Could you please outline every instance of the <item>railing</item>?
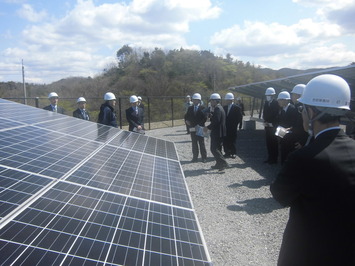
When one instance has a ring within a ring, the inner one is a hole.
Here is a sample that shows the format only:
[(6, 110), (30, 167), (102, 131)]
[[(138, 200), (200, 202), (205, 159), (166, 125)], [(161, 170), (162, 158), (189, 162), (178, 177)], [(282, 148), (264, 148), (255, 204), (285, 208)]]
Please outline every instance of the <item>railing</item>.
[[(155, 96), (153, 97), (143, 97), (143, 101), (145, 112), (145, 125), (147, 129), (160, 128), (172, 126), (172, 127), (184, 124), (184, 119), (185, 109), (184, 105), (185, 97), (171, 96)], [(125, 115), (125, 110), (130, 107), (129, 97), (117, 97), (116, 108), (116, 113), (118, 120), (119, 128), (126, 128), (128, 124)], [(249, 97), (242, 97), (242, 101), (244, 104), (245, 112), (251, 117), (253, 117), (255, 112), (259, 114), (262, 103), (260, 99)], [(34, 97), (36, 98), (27, 97), (29, 98), (3, 98), (20, 103), (27, 103), (27, 105), (33, 106), (38, 108), (42, 108), (50, 104), (47, 98)], [(90, 114), (91, 121), (96, 122), (99, 113), (100, 105), (104, 102), (102, 98), (89, 98), (85, 97), (87, 101), (87, 105), (86, 107)], [(66, 115), (72, 115), (73, 111), (77, 109), (76, 98), (59, 98), (59, 102), (58, 105), (63, 107), (66, 111)], [(208, 98), (203, 99), (204, 105), (207, 106)]]

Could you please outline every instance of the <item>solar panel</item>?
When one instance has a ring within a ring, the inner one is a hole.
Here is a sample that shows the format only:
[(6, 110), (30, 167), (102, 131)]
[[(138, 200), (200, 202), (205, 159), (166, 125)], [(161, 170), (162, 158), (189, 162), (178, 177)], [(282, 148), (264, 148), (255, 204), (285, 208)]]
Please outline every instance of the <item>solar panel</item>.
[(174, 143), (106, 126), (0, 99), (0, 255), (1, 265), (195, 265), (212, 265), (184, 178)]

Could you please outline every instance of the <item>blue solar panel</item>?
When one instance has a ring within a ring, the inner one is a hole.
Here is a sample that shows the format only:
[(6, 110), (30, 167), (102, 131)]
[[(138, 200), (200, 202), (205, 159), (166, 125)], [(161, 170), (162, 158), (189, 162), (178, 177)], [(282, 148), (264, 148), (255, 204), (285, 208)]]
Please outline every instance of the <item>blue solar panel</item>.
[(2, 265), (178, 265), (212, 265), (191, 201), (178, 158), (174, 143), (93, 123), (0, 99), (0, 136), (0, 261)]

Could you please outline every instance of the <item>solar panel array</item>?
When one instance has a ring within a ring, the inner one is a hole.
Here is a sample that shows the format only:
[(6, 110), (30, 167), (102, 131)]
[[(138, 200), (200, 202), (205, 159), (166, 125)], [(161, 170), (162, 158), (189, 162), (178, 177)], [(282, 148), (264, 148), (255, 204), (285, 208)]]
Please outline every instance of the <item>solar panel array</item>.
[(184, 265), (211, 265), (207, 249), (194, 211), (174, 143), (110, 127), (0, 99), (0, 265)]

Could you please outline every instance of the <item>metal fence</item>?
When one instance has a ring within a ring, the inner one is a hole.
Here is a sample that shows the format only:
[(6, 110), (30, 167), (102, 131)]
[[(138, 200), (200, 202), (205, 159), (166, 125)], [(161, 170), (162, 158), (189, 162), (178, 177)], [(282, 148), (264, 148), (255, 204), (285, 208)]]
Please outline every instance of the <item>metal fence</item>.
[[(153, 97), (142, 97), (145, 111), (145, 126), (148, 130), (155, 128), (172, 127), (185, 124), (184, 123), (185, 106), (184, 108), (185, 97), (171, 96), (157, 96)], [(124, 128), (128, 126), (125, 114), (125, 110), (131, 106), (129, 102), (129, 97), (117, 97), (116, 108), (116, 113), (118, 120), (119, 127)], [(242, 97), (242, 101), (244, 104), (245, 112), (251, 117), (256, 116), (260, 116), (261, 107), (263, 103), (261, 99), (250, 97)], [(90, 114), (90, 121), (97, 122), (100, 106), (104, 102), (102, 98), (86, 98), (87, 102), (86, 108)], [(29, 105), (38, 108), (42, 108), (49, 105), (49, 99), (36, 97), (34, 98), (3, 98), (13, 101)], [(66, 115), (72, 116), (73, 111), (77, 109), (76, 98), (59, 98), (59, 102), (58, 105), (64, 108), (66, 112)], [(208, 98), (202, 98), (204, 105), (207, 106)]]

